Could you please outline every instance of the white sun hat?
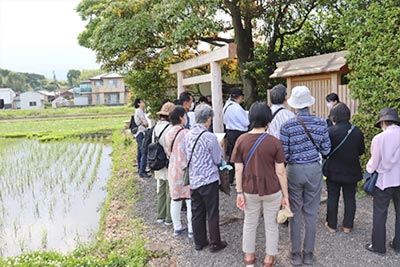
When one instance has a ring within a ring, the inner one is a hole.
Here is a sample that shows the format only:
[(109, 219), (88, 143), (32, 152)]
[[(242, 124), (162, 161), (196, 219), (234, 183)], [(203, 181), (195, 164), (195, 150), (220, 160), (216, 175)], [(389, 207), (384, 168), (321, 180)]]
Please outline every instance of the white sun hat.
[(287, 102), (292, 108), (296, 109), (300, 109), (311, 106), (315, 103), (315, 99), (311, 94), (309, 88), (305, 86), (297, 86), (292, 89), (291, 95)]

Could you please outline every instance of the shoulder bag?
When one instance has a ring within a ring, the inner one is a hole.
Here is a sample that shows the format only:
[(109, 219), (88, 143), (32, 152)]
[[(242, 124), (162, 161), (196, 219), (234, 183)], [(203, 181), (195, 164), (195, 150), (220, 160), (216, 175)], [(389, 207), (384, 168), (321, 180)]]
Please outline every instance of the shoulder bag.
[(378, 177), (378, 173), (376, 171), (372, 173), (370, 173), (366, 172), (364, 175), (365, 183), (364, 181), (363, 190), (369, 195), (373, 195), (373, 193), (376, 183)]
[(189, 172), (189, 167), (196, 145), (202, 134), (203, 134), (208, 131), (207, 130), (203, 130), (205, 131), (201, 132), (195, 141), (194, 145), (192, 149), (191, 154), (189, 158), (189, 160), (185, 168), (184, 169), (184, 184), (185, 186), (190, 185)]

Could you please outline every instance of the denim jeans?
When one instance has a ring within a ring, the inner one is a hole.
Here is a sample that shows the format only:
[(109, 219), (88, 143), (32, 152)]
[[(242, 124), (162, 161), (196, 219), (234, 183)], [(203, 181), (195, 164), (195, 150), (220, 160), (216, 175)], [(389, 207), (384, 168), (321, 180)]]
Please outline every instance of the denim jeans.
[(147, 154), (142, 153), (142, 145), (144, 137), (144, 133), (140, 133), (136, 136), (137, 146), (137, 157), (138, 173), (141, 174), (145, 173), (146, 169), (147, 161)]

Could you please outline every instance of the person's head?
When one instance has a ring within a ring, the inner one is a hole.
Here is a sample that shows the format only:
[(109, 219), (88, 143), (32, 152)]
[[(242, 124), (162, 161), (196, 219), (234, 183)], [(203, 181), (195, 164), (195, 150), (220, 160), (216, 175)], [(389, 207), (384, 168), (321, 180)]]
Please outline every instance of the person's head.
[(201, 104), (197, 106), (194, 112), (195, 112), (195, 119), (196, 123), (200, 124), (204, 124), (206, 127), (207, 129), (211, 124), (211, 122), (214, 115), (214, 113), (212, 109), (209, 105), (205, 104)]
[(347, 105), (343, 103), (340, 103), (334, 107), (330, 110), (329, 117), (334, 123), (344, 122), (348, 122), (350, 120), (351, 116), (351, 112)]
[(211, 95), (207, 95), (206, 97), (209, 104), (213, 103), (212, 102), (212, 96)]
[(176, 105), (181, 105), (181, 103), (179, 99), (174, 99), (172, 102)]
[(331, 93), (326, 96), (327, 105), (328, 109), (332, 109), (332, 107), (336, 105), (340, 102), (339, 99), (338, 95), (335, 93)]
[(159, 112), (157, 112), (158, 117), (159, 115), (160, 120), (164, 120), (169, 121), (169, 113), (174, 109), (175, 105), (173, 103), (169, 102), (168, 102), (164, 104)]
[(379, 116), (379, 120), (375, 125), (375, 127), (380, 128), (382, 128), (384, 131), (388, 126), (396, 124), (399, 125), (400, 125), (400, 121), (397, 110), (392, 108), (385, 108), (381, 110)]
[(297, 86), (292, 89), (292, 91), (291, 95), (287, 101), (290, 107), (291, 107), (298, 110), (306, 108), (311, 106), (315, 103), (315, 99), (311, 94), (310, 90), (305, 86)]
[(199, 104), (205, 103), (203, 104), (209, 104), (207, 97), (203, 96), (202, 95), (199, 99)]
[(169, 114), (169, 119), (173, 126), (174, 125), (180, 125), (185, 126), (186, 124), (186, 118), (185, 114), (186, 112), (184, 108), (180, 105), (177, 105)]
[(179, 98), (181, 105), (185, 108), (186, 112), (190, 111), (191, 107), (192, 109), (193, 98), (192, 94), (190, 92), (186, 91), (185, 91), (180, 94)]
[(287, 90), (285, 86), (281, 84), (277, 84), (279, 85), (275, 85), (270, 91), (270, 99), (272, 104), (282, 104), (285, 102), (287, 94)]
[(170, 99), (166, 98), (164, 100), (163, 98), (162, 104), (164, 104), (168, 102), (171, 102)]
[(244, 96), (244, 95), (241, 89), (237, 88), (232, 88), (230, 92), (230, 96), (235, 102), (239, 103), (239, 104), (243, 102)]
[(140, 98), (136, 98), (134, 101), (134, 107), (136, 108), (140, 108), (144, 109), (145, 105), (145, 102)]
[(249, 112), (249, 116), (250, 126), (252, 128), (266, 128), (269, 122), (270, 123), (272, 119), (272, 113), (270, 108), (264, 103), (258, 102), (256, 102), (251, 105)]

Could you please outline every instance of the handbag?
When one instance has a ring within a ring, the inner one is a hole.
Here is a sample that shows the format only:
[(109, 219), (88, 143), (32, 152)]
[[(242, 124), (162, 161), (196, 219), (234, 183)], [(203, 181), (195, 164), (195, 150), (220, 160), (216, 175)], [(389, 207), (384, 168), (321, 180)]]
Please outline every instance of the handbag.
[(347, 139), (355, 127), (354, 125), (351, 125), (351, 127), (348, 131), (346, 135), (335, 149), (328, 154), (325, 159), (322, 160), (322, 169), (325, 176), (326, 171), (324, 171), (325, 166), (327, 162), (332, 156), (343, 144)]
[(363, 177), (365, 180), (363, 187), (363, 190), (369, 195), (373, 195), (373, 192), (377, 181), (378, 175), (379, 174), (375, 171), (372, 173), (366, 172), (363, 176)]
[(190, 163), (194, 152), (194, 150), (199, 139), (203, 133), (207, 132), (207, 130), (203, 130), (205, 131), (201, 132), (195, 141), (189, 160), (186, 166), (183, 170), (184, 170), (184, 174), (183, 178), (184, 180), (184, 184), (185, 186), (190, 185), (189, 168)]
[(231, 187), (229, 181), (229, 170), (227, 169), (222, 169), (224, 170), (219, 170), (220, 182), (219, 189), (226, 194), (230, 196), (231, 191)]

